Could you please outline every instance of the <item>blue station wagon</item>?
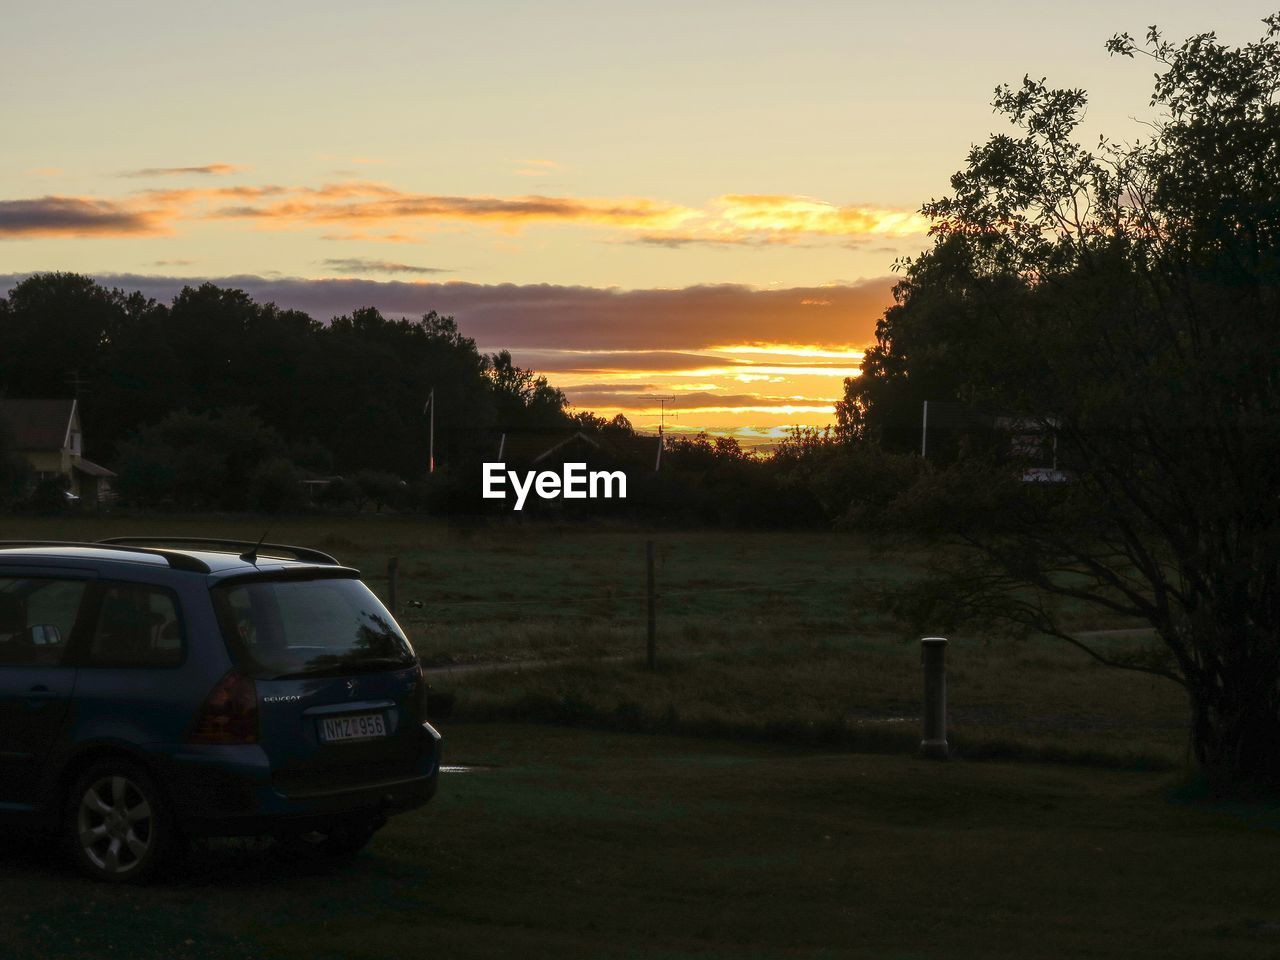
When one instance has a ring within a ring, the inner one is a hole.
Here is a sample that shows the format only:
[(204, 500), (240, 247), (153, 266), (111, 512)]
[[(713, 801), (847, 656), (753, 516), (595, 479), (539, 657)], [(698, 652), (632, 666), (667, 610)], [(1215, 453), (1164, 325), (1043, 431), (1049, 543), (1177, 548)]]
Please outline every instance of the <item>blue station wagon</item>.
[(116, 882), (144, 880), (195, 836), (277, 835), (327, 857), (358, 852), (391, 815), (421, 806), (435, 794), (441, 737), (427, 721), (426, 684), (413, 649), (394, 618), (352, 570), (325, 553), (304, 547), (184, 538), (132, 538), (91, 544), (0, 541), (0, 822), (39, 826), (60, 834), (79, 867), (95, 878)]

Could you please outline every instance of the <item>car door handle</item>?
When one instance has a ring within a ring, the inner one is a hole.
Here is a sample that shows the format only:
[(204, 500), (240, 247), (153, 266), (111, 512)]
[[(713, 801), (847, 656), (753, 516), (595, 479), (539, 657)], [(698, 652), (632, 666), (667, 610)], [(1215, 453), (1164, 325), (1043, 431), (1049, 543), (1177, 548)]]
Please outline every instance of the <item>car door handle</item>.
[(55, 691), (51, 691), (47, 686), (41, 685), (32, 688), (26, 692), (25, 697), (29, 700), (44, 700), (57, 698), (62, 695)]

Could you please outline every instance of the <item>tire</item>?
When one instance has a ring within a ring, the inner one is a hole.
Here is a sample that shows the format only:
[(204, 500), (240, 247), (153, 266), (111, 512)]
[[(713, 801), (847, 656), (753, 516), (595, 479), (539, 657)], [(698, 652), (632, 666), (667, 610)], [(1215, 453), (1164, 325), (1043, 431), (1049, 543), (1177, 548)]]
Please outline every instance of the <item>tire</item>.
[(170, 806), (150, 775), (138, 764), (125, 760), (105, 760), (90, 765), (76, 780), (69, 794), (64, 821), (65, 838), (73, 858), (81, 870), (93, 879), (115, 883), (138, 883), (149, 879), (180, 845)]
[(380, 816), (344, 821), (327, 830), (281, 837), (279, 843), (281, 850), (288, 855), (302, 859), (321, 860), (339, 862), (353, 858), (367, 845), (374, 835), (386, 822), (386, 818)]

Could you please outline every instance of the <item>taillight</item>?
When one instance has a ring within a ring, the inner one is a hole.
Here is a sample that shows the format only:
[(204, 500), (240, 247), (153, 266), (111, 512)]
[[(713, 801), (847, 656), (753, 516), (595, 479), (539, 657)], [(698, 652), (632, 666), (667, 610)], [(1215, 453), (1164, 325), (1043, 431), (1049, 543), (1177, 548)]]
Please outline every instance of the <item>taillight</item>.
[(248, 744), (258, 742), (258, 704), (255, 683), (250, 678), (232, 669), (220, 679), (196, 713), (188, 739), (191, 743), (220, 744)]

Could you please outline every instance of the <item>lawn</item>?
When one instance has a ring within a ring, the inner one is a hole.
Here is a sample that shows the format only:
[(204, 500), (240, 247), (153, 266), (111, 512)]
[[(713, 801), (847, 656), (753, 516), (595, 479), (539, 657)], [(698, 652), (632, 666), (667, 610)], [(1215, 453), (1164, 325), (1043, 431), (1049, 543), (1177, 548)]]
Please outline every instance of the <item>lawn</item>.
[[(172, 533), (270, 539), (322, 547), (363, 570), (372, 587), (385, 593), (388, 557), (399, 557), (401, 618), (428, 670), (434, 689), (455, 694), (459, 718), (550, 721), (605, 728), (782, 739), (864, 750), (909, 752), (918, 739), (920, 684), (918, 638), (878, 614), (868, 595), (873, 584), (918, 576), (925, 554), (879, 554), (863, 538), (836, 534), (691, 531), (650, 533), (621, 527), (512, 524), (475, 528), (368, 515), (357, 517), (275, 519), (82, 517), (9, 519), (0, 524), (0, 537), (89, 538)], [(1067, 759), (1088, 763), (1175, 769), (1186, 760), (1186, 705), (1178, 687), (1167, 681), (1100, 667), (1074, 648), (1044, 638), (1017, 641), (963, 633), (951, 637), (949, 678), (952, 743), (967, 756)], [(640, 670), (645, 645), (644, 540), (657, 542), (658, 672)], [(1124, 627), (1081, 610), (1071, 612), (1080, 627)], [(1124, 634), (1097, 640), (1111, 646), (1134, 642)]]
[(472, 769), (443, 775), (440, 796), (426, 808), (395, 820), (351, 866), (327, 872), (224, 845), (199, 851), (177, 876), (147, 889), (116, 889), (79, 880), (34, 841), (9, 840), (0, 888), (0, 954), (13, 957), (314, 958), (450, 957), (609, 958), (796, 958), (1275, 957), (1280, 949), (1280, 906), (1274, 896), (1274, 865), (1280, 853), (1280, 813), (1272, 809), (1215, 809), (1169, 800), (1170, 775), (1027, 763), (946, 763), (715, 740), (594, 732), (532, 725), (444, 724), (449, 764)]
[[(35, 839), (9, 839), (0, 884), (0, 955), (20, 957), (582, 957), (657, 958), (1280, 957), (1280, 911), (1273, 894), (1280, 821), (1276, 808), (1208, 807), (1176, 798), (1185, 776), (1186, 704), (1173, 683), (1099, 667), (1078, 651), (1044, 640), (954, 635), (948, 652), (953, 763), (918, 762), (919, 642), (868, 604), (868, 584), (917, 576), (924, 554), (883, 556), (857, 537), (515, 525), (475, 529), (371, 516), (270, 521), (270, 538), (328, 548), (385, 592), (386, 559), (400, 558), (402, 618), (437, 690), (455, 695), (455, 714), (442, 722), (451, 766), (432, 805), (393, 822), (352, 866), (328, 872), (226, 842), (200, 849), (177, 876), (144, 891), (82, 883)], [(4, 520), (0, 536), (78, 539), (172, 533), (259, 538), (263, 520), (86, 518)], [(643, 543), (658, 542), (659, 669), (644, 669)], [(1079, 628), (1128, 627), (1073, 611)], [(1136, 641), (1133, 634), (1107, 633), (1096, 641), (1116, 648)]]

